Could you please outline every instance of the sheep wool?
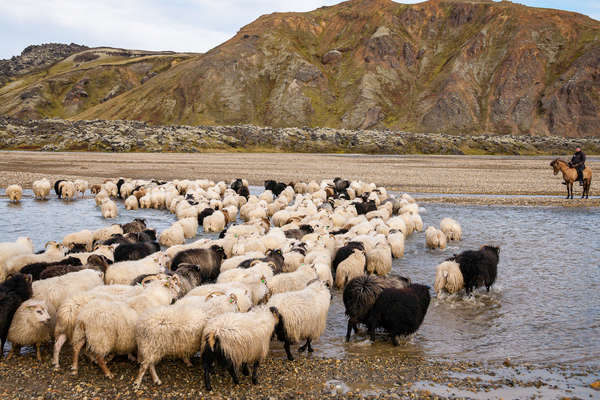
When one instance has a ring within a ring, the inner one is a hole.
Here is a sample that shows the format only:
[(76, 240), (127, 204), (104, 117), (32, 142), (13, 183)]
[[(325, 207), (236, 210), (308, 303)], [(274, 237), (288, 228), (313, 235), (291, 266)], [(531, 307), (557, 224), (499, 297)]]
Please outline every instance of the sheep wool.
[(462, 229), (460, 224), (456, 221), (450, 218), (443, 218), (440, 223), (440, 227), (441, 231), (445, 234), (448, 240), (462, 240)]
[(343, 288), (348, 282), (364, 273), (366, 264), (366, 260), (365, 253), (362, 251), (357, 249), (353, 249), (352, 253), (338, 265), (335, 275), (335, 286), (338, 288)]
[(46, 178), (42, 178), (44, 179), (33, 181), (32, 186), (33, 191), (35, 199), (43, 200), (47, 198), (51, 190), (51, 183)]
[(21, 186), (17, 184), (11, 184), (13, 185), (9, 185), (6, 189), (6, 194), (10, 201), (15, 203), (20, 201), (22, 197), (22, 194), (23, 190)]
[(386, 275), (390, 273), (392, 268), (392, 255), (390, 247), (386, 245), (385, 246), (376, 247), (372, 250), (366, 253), (367, 262), (366, 267), (367, 272), (371, 274), (373, 273), (377, 275)]
[(441, 231), (430, 225), (426, 230), (425, 234), (427, 247), (431, 249), (439, 248), (442, 249), (446, 248), (447, 242), (446, 235)]
[(31, 255), (33, 252), (33, 243), (31, 239), (27, 237), (20, 237), (14, 242), (4, 242), (0, 243), (0, 283), (5, 281), (7, 272), (6, 267), (6, 262), (12, 258), (22, 255)]
[(456, 293), (464, 287), (464, 280), (458, 263), (454, 261), (445, 261), (437, 266), (434, 287), (434, 291), (439, 295), (443, 290), (451, 294)]
[(179, 224), (175, 223), (161, 233), (159, 239), (159, 243), (164, 246), (169, 247), (175, 245), (179, 245), (185, 243), (185, 237), (183, 229)]
[(41, 345), (49, 341), (52, 336), (52, 315), (56, 314), (52, 306), (41, 300), (30, 299), (21, 304), (15, 313), (9, 329), (7, 338), (11, 342), (12, 347), (8, 357), (9, 359), (17, 347), (23, 346), (36, 345), (36, 353), (38, 361), (42, 361), (41, 356)]
[(139, 204), (138, 200), (135, 196), (131, 195), (127, 197), (125, 201), (125, 206), (127, 210), (136, 210), (139, 208)]
[(117, 206), (115, 202), (107, 198), (102, 201), (101, 206), (101, 212), (103, 217), (107, 219), (116, 218), (118, 215), (118, 210)]
[(303, 264), (296, 271), (292, 272), (278, 274), (269, 279), (267, 284), (272, 294), (288, 292), (302, 289), (307, 286), (305, 285), (312, 280), (317, 278), (317, 273), (313, 265)]

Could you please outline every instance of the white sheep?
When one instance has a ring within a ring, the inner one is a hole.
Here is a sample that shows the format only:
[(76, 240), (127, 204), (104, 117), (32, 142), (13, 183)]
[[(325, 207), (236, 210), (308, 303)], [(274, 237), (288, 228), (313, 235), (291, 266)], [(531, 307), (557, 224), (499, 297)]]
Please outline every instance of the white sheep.
[(373, 273), (377, 275), (384, 276), (391, 272), (392, 264), (392, 255), (391, 248), (386, 245), (384, 246), (377, 246), (373, 249), (366, 253), (366, 260), (367, 258), (366, 268), (367, 272), (371, 274)]
[(330, 264), (318, 263), (313, 264), (313, 265), (317, 273), (318, 279), (323, 282), (327, 284), (331, 287), (333, 286), (333, 277)]
[(220, 271), (223, 272), (232, 269), (236, 268), (243, 262), (250, 259), (261, 258), (265, 257), (265, 254), (261, 252), (250, 252), (243, 255), (235, 256), (225, 259), (221, 265)]
[(138, 260), (118, 262), (110, 265), (106, 270), (105, 279), (106, 284), (130, 284), (137, 277), (144, 274), (154, 274), (164, 272), (169, 259), (165, 253), (161, 252), (155, 252), (142, 259)]
[(220, 283), (204, 284), (196, 287), (191, 290), (182, 298), (177, 301), (181, 303), (193, 302), (197, 301), (192, 297), (199, 297), (203, 299), (210, 295), (217, 293), (223, 293), (229, 295), (234, 294), (237, 299), (237, 306), (240, 312), (246, 312), (254, 305), (264, 301), (268, 295), (268, 289), (265, 283), (261, 284), (260, 288), (257, 284), (257, 289), (261, 289), (261, 294), (257, 293), (257, 301), (253, 303), (252, 295), (253, 295), (251, 286), (240, 282), (229, 282), (225, 283)]
[(226, 219), (224, 214), (220, 211), (215, 211), (212, 215), (205, 217), (203, 221), (203, 228), (205, 232), (221, 232), (225, 228), (226, 224)]
[(53, 262), (61, 260), (64, 256), (65, 250), (63, 246), (53, 241), (47, 243), (45, 252), (41, 254), (22, 254), (16, 255), (5, 261), (5, 274), (11, 274), (20, 271), (25, 265), (42, 262)]
[(363, 251), (356, 249), (354, 249), (351, 255), (342, 261), (337, 267), (335, 275), (335, 286), (338, 288), (343, 288), (348, 282), (354, 278), (364, 274), (366, 263), (366, 257)]
[(446, 261), (436, 266), (436, 273), (434, 285), (434, 289), (438, 295), (444, 290), (451, 294), (458, 292), (464, 287), (464, 279), (462, 273), (461, 273), (459, 264), (454, 261)]
[(74, 181), (75, 188), (77, 192), (81, 193), (82, 198), (83, 197), (89, 186), (89, 185), (88, 181), (80, 179), (78, 179)]
[(140, 369), (134, 384), (138, 388), (146, 371), (150, 369), (154, 383), (159, 385), (162, 383), (156, 373), (155, 366), (160, 360), (167, 356), (182, 358), (188, 366), (192, 366), (189, 359), (193, 354), (200, 350), (202, 334), (205, 325), (209, 318), (228, 312), (238, 312), (237, 297), (232, 294), (228, 296), (220, 295), (210, 296), (206, 299), (194, 296), (189, 298), (187, 302), (177, 302), (173, 305), (162, 307), (155, 310), (151, 310), (140, 318), (136, 325), (135, 333), (137, 345), (137, 352)]
[(447, 247), (447, 242), (446, 235), (441, 231), (430, 225), (426, 230), (425, 234), (427, 247), (433, 249), (438, 248), (443, 249)]
[(23, 190), (21, 186), (17, 184), (12, 184), (7, 187), (5, 192), (10, 201), (15, 203), (20, 201), (22, 197), (22, 194)]
[(297, 270), (302, 263), (304, 263), (305, 255), (297, 251), (290, 251), (283, 254), (284, 258), (283, 272), (292, 272)]
[(307, 286), (305, 285), (312, 280), (317, 278), (317, 271), (313, 265), (302, 264), (295, 272), (282, 273), (275, 275), (266, 282), (272, 294), (283, 293), (285, 292), (299, 290)]
[(175, 286), (171, 280), (165, 282), (158, 280), (152, 282), (137, 296), (123, 300), (112, 300), (96, 299), (92, 300), (82, 307), (78, 315), (73, 334), (73, 359), (72, 372), (75, 376), (78, 372), (78, 360), (81, 349), (87, 344), (87, 348), (98, 364), (107, 378), (112, 379), (113, 375), (106, 365), (105, 358), (108, 354), (130, 354), (136, 350), (135, 329), (139, 316), (146, 311), (161, 306), (169, 305), (179, 295), (179, 288)]
[(203, 365), (205, 372), (205, 385), (207, 390), (211, 391), (210, 378), (210, 371), (213, 362), (221, 353), (232, 366), (231, 371), (234, 382), (238, 383), (237, 372), (243, 364), (253, 365), (252, 381), (256, 385), (258, 365), (267, 357), (270, 341), (276, 324), (280, 321), (267, 307), (260, 307), (245, 313), (228, 313), (216, 316), (208, 321), (203, 331), (201, 350), (203, 354)]
[(97, 286), (88, 291), (75, 293), (64, 300), (56, 312), (56, 323), (54, 331), (54, 335), (55, 341), (53, 355), (53, 365), (55, 369), (59, 369), (59, 360), (60, 352), (64, 344), (67, 340), (71, 341), (74, 328), (77, 317), (81, 308), (93, 299), (99, 298), (107, 300), (113, 300), (119, 297), (126, 298), (132, 297), (140, 294), (143, 289), (141, 285), (107, 285), (103, 286)]
[(32, 185), (33, 192), (36, 199), (43, 200), (47, 198), (50, 192), (52, 187), (51, 184), (48, 179), (44, 178), (43, 179), (34, 181)]
[(443, 218), (440, 223), (440, 227), (441, 231), (445, 234), (447, 239), (452, 241), (453, 240), (462, 240), (462, 229), (460, 224), (456, 221), (450, 218)]
[(117, 224), (114, 224), (107, 227), (101, 228), (93, 232), (93, 240), (101, 242), (109, 239), (112, 235), (119, 234), (124, 234), (123, 230), (121, 226)]
[(126, 210), (136, 210), (139, 208), (139, 204), (138, 200), (135, 196), (131, 195), (126, 198), (125, 203)]
[(95, 200), (96, 206), (100, 206), (104, 200), (109, 198), (109, 193), (104, 190), (100, 190), (95, 196)]
[(106, 191), (110, 197), (118, 197), (118, 189), (117, 185), (113, 182), (112, 181), (108, 181), (101, 185), (102, 189)]
[(311, 341), (319, 338), (325, 330), (328, 311), (330, 306), (331, 296), (329, 288), (323, 282), (316, 280), (301, 290), (277, 294), (273, 295), (267, 304), (267, 306), (276, 308), (280, 323), (275, 330), (279, 340), (284, 341), (284, 346), (289, 360), (294, 360), (290, 350), (290, 345), (298, 342), (302, 340), (306, 340), (305, 344), (298, 349), (302, 353), (307, 347), (309, 352), (313, 352), (311, 345)]
[(185, 235), (183, 229), (180, 225), (175, 223), (161, 233), (159, 237), (159, 243), (164, 246), (169, 247), (175, 245), (183, 244), (185, 241)]
[(184, 238), (188, 239), (191, 238), (195, 237), (197, 234), (198, 226), (198, 222), (197, 218), (196, 218), (190, 217), (192, 218), (184, 218), (179, 220), (174, 224), (178, 224), (182, 227), (184, 234)]
[(118, 210), (117, 206), (115, 202), (107, 198), (102, 201), (101, 206), (101, 212), (103, 217), (107, 219), (116, 218), (118, 215)]
[(52, 334), (52, 317), (55, 313), (55, 310), (43, 300), (29, 299), (21, 304), (14, 314), (8, 333), (7, 339), (10, 341), (12, 346), (7, 358), (8, 360), (20, 346), (27, 346), (36, 345), (36, 354), (38, 361), (42, 362), (41, 353), (41, 345), (50, 341)]
[(33, 252), (33, 243), (31, 239), (27, 237), (20, 237), (14, 242), (0, 242), (0, 282), (3, 282), (6, 278), (7, 271), (6, 270), (6, 262), (10, 259), (17, 256), (24, 255), (31, 255)]
[(402, 231), (398, 231), (394, 229), (390, 231), (387, 237), (388, 243), (391, 248), (393, 258), (400, 258), (404, 256), (405, 237)]
[(33, 299), (43, 300), (56, 311), (59, 308), (62, 302), (68, 297), (78, 292), (82, 292), (104, 284), (102, 272), (91, 269), (85, 269), (75, 272), (71, 272), (60, 276), (32, 282), (33, 295)]
[(69, 234), (64, 237), (62, 242), (63, 246), (71, 249), (73, 245), (78, 244), (84, 244), (87, 251), (91, 251), (93, 243), (93, 232), (89, 230), (84, 230)]
[(73, 200), (77, 191), (75, 185), (72, 181), (64, 181), (59, 183), (59, 190), (63, 199), (66, 200)]

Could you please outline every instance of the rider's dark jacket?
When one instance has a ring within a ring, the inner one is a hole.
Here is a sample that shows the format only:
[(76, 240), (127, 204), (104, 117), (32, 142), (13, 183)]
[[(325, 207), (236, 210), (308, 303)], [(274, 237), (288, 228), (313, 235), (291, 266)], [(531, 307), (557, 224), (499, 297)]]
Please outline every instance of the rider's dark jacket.
[(579, 170), (581, 169), (581, 170), (585, 168), (585, 163), (586, 157), (582, 150), (580, 151), (575, 153), (570, 162), (570, 166)]

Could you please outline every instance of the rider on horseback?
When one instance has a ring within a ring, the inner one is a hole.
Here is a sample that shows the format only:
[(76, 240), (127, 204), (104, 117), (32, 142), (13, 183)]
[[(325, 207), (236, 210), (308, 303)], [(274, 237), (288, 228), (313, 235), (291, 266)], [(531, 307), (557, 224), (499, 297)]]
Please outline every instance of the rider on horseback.
[(586, 157), (584, 153), (578, 146), (574, 155), (568, 165), (572, 168), (576, 168), (578, 174), (577, 179), (582, 187), (583, 184), (583, 172), (585, 168), (585, 163)]

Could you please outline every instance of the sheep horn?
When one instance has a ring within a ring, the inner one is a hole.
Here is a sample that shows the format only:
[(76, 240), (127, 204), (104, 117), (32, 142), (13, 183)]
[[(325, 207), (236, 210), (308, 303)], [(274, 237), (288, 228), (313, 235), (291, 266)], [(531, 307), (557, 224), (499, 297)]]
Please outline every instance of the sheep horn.
[(227, 294), (226, 293), (222, 291), (212, 291), (214, 292), (210, 292), (205, 298), (205, 302), (206, 301), (214, 297), (219, 296)]

